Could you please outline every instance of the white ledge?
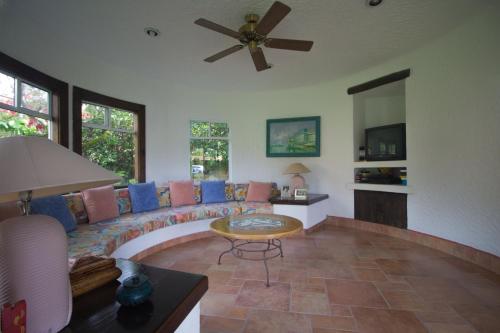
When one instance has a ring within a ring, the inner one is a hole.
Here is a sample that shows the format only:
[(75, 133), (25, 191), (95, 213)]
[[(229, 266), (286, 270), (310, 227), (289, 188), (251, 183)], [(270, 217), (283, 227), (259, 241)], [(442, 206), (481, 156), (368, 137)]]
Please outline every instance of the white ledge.
[(405, 193), (409, 194), (413, 193), (413, 189), (411, 186), (397, 185), (374, 184), (366, 183), (349, 183), (346, 185), (347, 189), (354, 190), (380, 191), (382, 192)]

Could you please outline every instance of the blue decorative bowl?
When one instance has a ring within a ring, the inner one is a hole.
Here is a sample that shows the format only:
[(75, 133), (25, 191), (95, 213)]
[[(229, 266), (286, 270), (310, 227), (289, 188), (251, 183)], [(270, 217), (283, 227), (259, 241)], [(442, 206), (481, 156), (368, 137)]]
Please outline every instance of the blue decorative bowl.
[(138, 274), (128, 278), (124, 280), (122, 284), (117, 290), (116, 296), (119, 303), (125, 306), (135, 306), (143, 303), (147, 301), (153, 292), (153, 288), (152, 284), (147, 276), (143, 274)]

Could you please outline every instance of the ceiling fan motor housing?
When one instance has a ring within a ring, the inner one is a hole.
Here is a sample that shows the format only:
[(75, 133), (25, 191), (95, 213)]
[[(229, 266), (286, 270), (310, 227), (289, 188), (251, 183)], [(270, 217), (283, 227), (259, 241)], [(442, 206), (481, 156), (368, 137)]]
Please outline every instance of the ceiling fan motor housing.
[(245, 17), (246, 24), (242, 25), (238, 31), (242, 34), (242, 38), (240, 38), (240, 42), (244, 44), (248, 44), (250, 48), (255, 47), (263, 42), (266, 36), (260, 36), (255, 32), (258, 22), (260, 18), (258, 14), (247, 14)]

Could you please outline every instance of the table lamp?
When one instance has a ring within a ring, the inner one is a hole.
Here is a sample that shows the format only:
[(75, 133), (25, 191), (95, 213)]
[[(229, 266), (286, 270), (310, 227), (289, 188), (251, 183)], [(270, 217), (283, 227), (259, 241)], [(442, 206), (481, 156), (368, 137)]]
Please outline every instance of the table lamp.
[(296, 189), (305, 188), (305, 179), (299, 174), (304, 173), (309, 173), (310, 171), (308, 168), (301, 163), (291, 163), (284, 172), (283, 174), (294, 174), (294, 175), (291, 179), (290, 187), (291, 193), (294, 193), (295, 188)]
[(67, 325), (71, 317), (72, 303), (68, 261), (67, 236), (61, 224), (52, 217), (40, 215), (30, 215), (30, 200), (34, 198), (65, 193), (119, 182), (118, 176), (60, 145), (41, 137), (10, 137), (0, 139), (0, 203), (16, 201), (21, 201), (23, 215), (0, 222), (0, 305), (25, 300), (27, 304), (27, 332), (57, 332)]

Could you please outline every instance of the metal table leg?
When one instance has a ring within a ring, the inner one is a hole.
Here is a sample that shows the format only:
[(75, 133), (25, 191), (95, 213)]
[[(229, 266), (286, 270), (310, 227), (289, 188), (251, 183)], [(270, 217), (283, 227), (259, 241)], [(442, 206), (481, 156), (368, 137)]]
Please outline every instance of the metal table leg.
[[(282, 245), (280, 239), (273, 239), (265, 241), (253, 241), (234, 239), (223, 237), (230, 242), (231, 246), (229, 249), (224, 251), (219, 255), (218, 262), (219, 266), (221, 264), (221, 260), (224, 255), (228, 253), (232, 253), (235, 257), (243, 260), (256, 261), (263, 261), (266, 272), (266, 286), (269, 287), (270, 286), (269, 279), (269, 270), (267, 262), (270, 259), (278, 257), (278, 256), (283, 257)], [(245, 257), (245, 253), (259, 253), (259, 252), (263, 253), (261, 258), (253, 258)], [(252, 249), (244, 248), (250, 244), (262, 244), (262, 249)]]

